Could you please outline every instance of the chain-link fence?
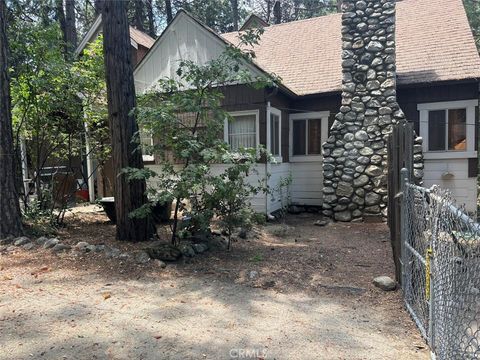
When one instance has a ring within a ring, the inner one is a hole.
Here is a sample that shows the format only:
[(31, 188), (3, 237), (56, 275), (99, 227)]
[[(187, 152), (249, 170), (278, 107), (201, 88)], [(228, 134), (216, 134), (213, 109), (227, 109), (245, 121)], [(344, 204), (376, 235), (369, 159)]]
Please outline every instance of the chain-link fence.
[(406, 306), (437, 359), (480, 359), (480, 225), (472, 220), (463, 209), (456, 207), (450, 193), (437, 187), (429, 189), (422, 188), (404, 181), (403, 188), (402, 215), (402, 284)]

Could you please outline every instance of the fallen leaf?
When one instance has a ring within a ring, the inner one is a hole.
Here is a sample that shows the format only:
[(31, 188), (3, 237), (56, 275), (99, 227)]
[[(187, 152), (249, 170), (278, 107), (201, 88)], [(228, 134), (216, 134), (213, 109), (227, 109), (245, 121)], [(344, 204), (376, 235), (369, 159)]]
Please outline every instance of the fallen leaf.
[(154, 338), (157, 339), (157, 340), (162, 338), (162, 336), (160, 335), (155, 335)]
[(13, 280), (13, 277), (12, 277), (8, 275), (4, 275), (2, 278), (2, 280), (6, 280), (5, 281), (9, 280)]
[(108, 292), (103, 293), (102, 295), (105, 301), (106, 300), (108, 299), (111, 298), (111, 294)]

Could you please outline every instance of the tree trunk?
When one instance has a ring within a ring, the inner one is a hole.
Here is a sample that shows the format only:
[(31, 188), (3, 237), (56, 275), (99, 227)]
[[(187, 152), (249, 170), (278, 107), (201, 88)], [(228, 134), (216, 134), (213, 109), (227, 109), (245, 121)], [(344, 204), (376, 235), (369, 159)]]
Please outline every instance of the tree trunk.
[(165, 0), (165, 7), (167, 20), (167, 24), (169, 24), (173, 19), (172, 7), (171, 0)]
[(152, 38), (156, 38), (155, 24), (154, 21), (153, 7), (152, 0), (146, 0), (146, 4), (148, 23), (148, 33)]
[(233, 29), (234, 31), (238, 31), (239, 25), (238, 3), (238, 0), (231, 0), (232, 11), (233, 23)]
[(75, 0), (66, 0), (65, 15), (66, 13), (65, 20), (65, 40), (67, 48), (67, 54), (71, 54), (75, 51), (77, 44), (77, 34), (75, 18)]
[(9, 235), (18, 236), (23, 233), (18, 195), (15, 183), (15, 162), (11, 116), (11, 107), (10, 86), (8, 68), (8, 45), (6, 31), (7, 27), (6, 20), (6, 7), (5, 0), (0, 0), (0, 238), (4, 238)]
[(143, 31), (144, 31), (144, 27), (143, 23), (144, 19), (144, 6), (143, 2), (138, 0), (134, 0), (134, 25), (138, 30)]
[(132, 112), (136, 105), (130, 42), (129, 28), (127, 14), (126, 1), (104, 1), (102, 10), (104, 39), (103, 37), (106, 76), (109, 122), (111, 136), (113, 165), (115, 180), (116, 234), (117, 240), (144, 241), (150, 238), (153, 228), (148, 218), (142, 219), (128, 217), (130, 213), (146, 203), (146, 186), (145, 181), (136, 180), (129, 182), (122, 170), (128, 167), (143, 168), (142, 152), (138, 150), (139, 144), (131, 141), (134, 135), (139, 130)]
[(273, 9), (274, 17), (274, 23), (276, 24), (280, 24), (281, 22), (281, 4), (279, 0), (277, 0), (274, 5)]

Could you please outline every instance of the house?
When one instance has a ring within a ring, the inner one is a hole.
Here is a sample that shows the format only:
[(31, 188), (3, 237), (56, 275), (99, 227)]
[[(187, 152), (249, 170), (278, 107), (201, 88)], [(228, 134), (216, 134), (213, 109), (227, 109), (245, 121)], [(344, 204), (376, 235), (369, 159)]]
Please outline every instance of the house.
[[(90, 154), (89, 144), (87, 140), (86, 157), (84, 173), (87, 174), (88, 184), (90, 202), (94, 201), (97, 194), (100, 198), (113, 195), (113, 166), (111, 160), (107, 160), (98, 171), (96, 171), (95, 160)], [(131, 26), (129, 28), (130, 36), (132, 63), (135, 67), (144, 57), (155, 41), (147, 34)], [(98, 38), (102, 31), (102, 18), (99, 14), (94, 22), (79, 44), (75, 51), (75, 57), (79, 57), (87, 46)], [(95, 180), (97, 185), (95, 190)]]
[[(235, 137), (238, 126), (225, 125), (225, 141), (235, 146), (251, 144), (264, 144), (277, 159), (277, 164), (258, 163), (259, 177), (270, 172), (269, 185), (274, 189), (282, 178), (291, 175), (290, 200), (292, 204), (322, 206), (324, 183), (322, 144), (326, 142), (342, 103), (342, 77), (345, 85), (345, 61), (341, 62), (347, 45), (342, 39), (342, 13), (325, 16), (265, 27), (260, 42), (255, 48), (256, 60), (250, 67), (253, 73), (274, 73), (282, 79), (277, 91), (255, 90), (243, 85), (231, 85), (225, 92), (224, 107), (250, 129), (249, 136), (241, 140)], [(396, 51), (391, 58), (396, 65), (396, 75), (392, 71), (396, 85), (396, 99), (407, 120), (414, 123), (416, 132), (424, 139), (424, 186), (438, 185), (450, 189), (459, 203), (464, 203), (468, 211), (476, 211), (477, 185), (477, 142), (480, 60), (461, 0), (439, 0), (434, 4), (429, 0), (403, 0), (396, 3)], [(161, 78), (174, 77), (178, 61), (188, 59), (202, 64), (216, 57), (229, 45), (238, 43), (238, 33), (217, 34), (184, 11), (180, 11), (136, 67), (134, 73), (137, 93), (147, 90)], [(256, 210), (269, 213), (279, 208), (281, 204), (279, 196), (259, 194), (251, 201)], [(147, 164), (155, 169), (157, 159), (150, 159)]]

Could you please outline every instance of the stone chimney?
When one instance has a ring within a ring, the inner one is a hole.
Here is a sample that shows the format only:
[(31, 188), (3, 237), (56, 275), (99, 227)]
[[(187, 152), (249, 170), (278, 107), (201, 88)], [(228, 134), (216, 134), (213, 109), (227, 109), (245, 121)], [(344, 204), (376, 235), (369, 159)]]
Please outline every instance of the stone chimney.
[(349, 221), (368, 216), (385, 216), (387, 204), (387, 138), (394, 123), (406, 119), (397, 102), (396, 93), (395, 28), (395, 0), (343, 0), (342, 9), (342, 101), (340, 111), (336, 116), (327, 141), (324, 145), (324, 195), (323, 214), (340, 221)]

